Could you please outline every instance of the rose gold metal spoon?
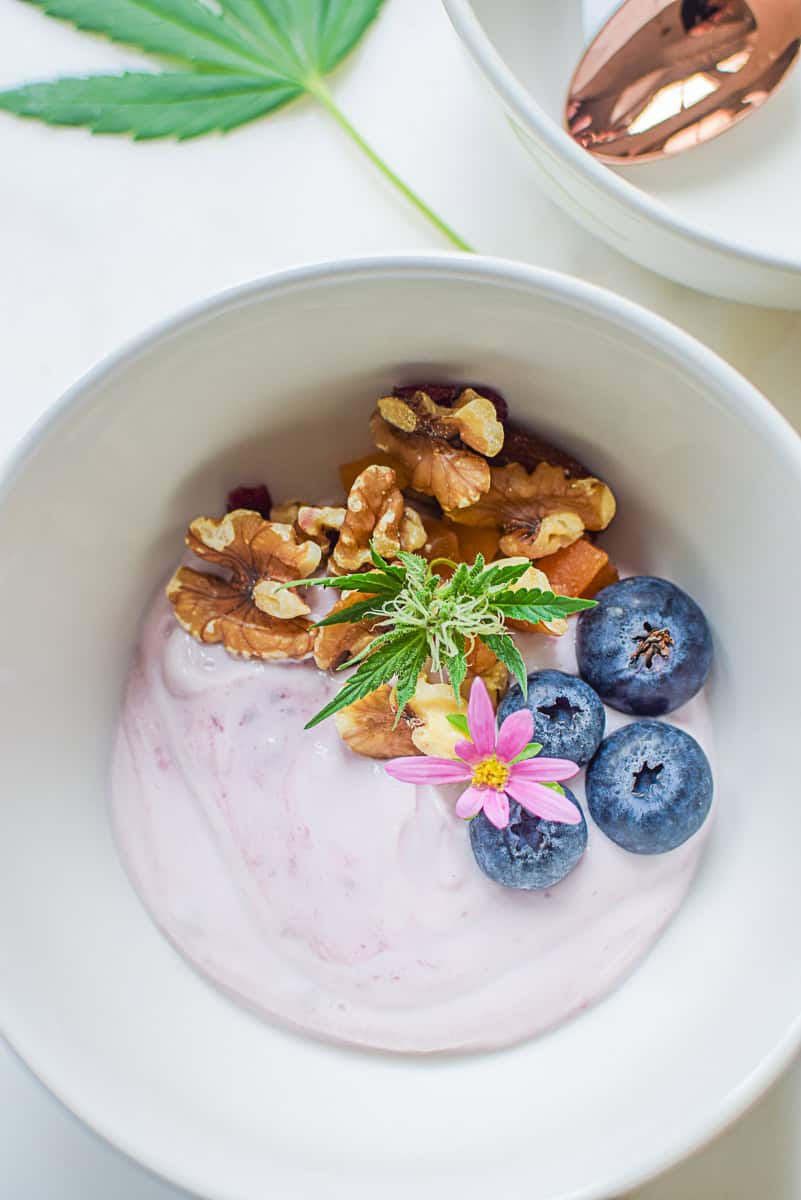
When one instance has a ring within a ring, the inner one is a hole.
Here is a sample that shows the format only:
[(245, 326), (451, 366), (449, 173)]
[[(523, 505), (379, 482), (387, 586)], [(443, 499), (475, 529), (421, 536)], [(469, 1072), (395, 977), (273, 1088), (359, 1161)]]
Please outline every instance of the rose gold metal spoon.
[(566, 125), (575, 140), (598, 158), (619, 165), (668, 157), (714, 138), (758, 109), (771, 95), (796, 60), (801, 42), (801, 0), (648, 0), (625, 0), (592, 41), (573, 76), (566, 106)]

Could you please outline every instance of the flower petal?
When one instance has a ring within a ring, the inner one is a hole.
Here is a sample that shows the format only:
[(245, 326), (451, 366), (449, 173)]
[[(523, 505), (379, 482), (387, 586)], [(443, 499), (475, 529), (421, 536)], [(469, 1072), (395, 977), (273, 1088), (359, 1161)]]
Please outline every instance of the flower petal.
[(485, 788), (483, 792), (483, 810), (488, 820), (498, 829), (503, 829), (508, 826), (510, 813), (509, 799), (505, 792), (499, 791), (492, 788)]
[(579, 824), (582, 818), (578, 807), (566, 797), (538, 783), (518, 778), (511, 778), (507, 784), (507, 791), (520, 805), (533, 815), (545, 820), (568, 824)]
[(468, 722), (472, 739), (476, 748), (483, 757), (490, 755), (495, 750), (495, 736), (496, 728), (495, 715), (490, 697), (482, 678), (476, 677), (472, 683), (468, 706)]
[(481, 761), (485, 756), (480, 753), (472, 742), (466, 741), (460, 741), (455, 744), (454, 751), (457, 757), (468, 764), (474, 765)]
[(526, 760), (512, 765), (511, 770), (512, 777), (531, 781), (554, 782), (559, 782), (573, 778), (579, 771), (579, 766), (569, 760), (536, 757), (530, 760)]
[(475, 788), (471, 786), (462, 793), (457, 802), (455, 809), (456, 815), (464, 819), (470, 819), (474, 817), (481, 811), (485, 797), (485, 790)]
[(523, 708), (514, 712), (503, 721), (498, 734), (496, 746), (496, 754), (502, 761), (509, 762), (526, 747), (533, 737), (533, 717), (531, 711), (527, 708)]
[(392, 777), (403, 782), (415, 784), (443, 784), (461, 782), (470, 779), (472, 772), (467, 764), (451, 759), (409, 756), (393, 759), (384, 764), (386, 772)]

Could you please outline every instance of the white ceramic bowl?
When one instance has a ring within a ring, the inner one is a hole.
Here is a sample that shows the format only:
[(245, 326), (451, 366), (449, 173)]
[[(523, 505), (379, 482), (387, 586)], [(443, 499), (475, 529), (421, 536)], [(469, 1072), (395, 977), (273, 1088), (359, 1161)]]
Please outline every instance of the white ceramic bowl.
[(801, 309), (801, 223), (798, 219), (798, 187), (801, 176), (801, 68), (797, 67), (762, 111), (716, 140), (668, 161), (611, 170), (577, 145), (563, 128), (564, 101), (570, 79), (585, 44), (581, 0), (443, 0), (453, 24), (478, 67), (500, 97), (522, 142), (538, 163), (540, 184), (558, 206), (595, 235), (632, 259), (676, 281), (722, 297), (754, 304)]
[[(91, 1125), (138, 1159), (197, 1192), (225, 1200), (323, 1197), (560, 1200), (610, 1196), (670, 1164), (730, 1121), (777, 1075), (800, 1041), (801, 986), (798, 921), (801, 808), (797, 793), (797, 683), (801, 670), (796, 611), (801, 585), (797, 532), (801, 514), (801, 449), (798, 438), (760, 395), (714, 355), (671, 326), (627, 302), (571, 279), (491, 260), (435, 257), (371, 261), (296, 270), (214, 300), (144, 337), (80, 383), (23, 445), (0, 487), (3, 805), (0, 832), (0, 1018), (13, 1046), (56, 1093)], [(679, 580), (703, 603), (714, 627), (718, 647), (711, 692), (718, 747), (719, 820), (708, 856), (688, 900), (646, 961), (608, 1000), (549, 1035), (505, 1053), (413, 1059), (333, 1048), (261, 1022), (200, 978), (157, 932), (127, 881), (111, 839), (105, 797), (110, 735), (138, 621), (152, 591), (173, 565), (187, 517), (217, 506), (230, 483), (267, 474), (279, 494), (328, 477), (337, 461), (365, 441), (364, 420), (376, 394), (394, 380), (419, 374), (491, 381), (542, 432), (563, 442), (613, 482), (621, 504), (611, 543), (641, 566)]]

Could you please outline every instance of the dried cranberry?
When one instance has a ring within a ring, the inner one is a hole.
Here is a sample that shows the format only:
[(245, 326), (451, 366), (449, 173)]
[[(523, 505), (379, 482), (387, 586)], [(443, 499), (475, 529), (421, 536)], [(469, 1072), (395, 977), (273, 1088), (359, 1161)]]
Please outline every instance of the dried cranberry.
[(269, 490), (265, 484), (249, 486), (240, 486), (234, 489), (229, 493), (227, 501), (227, 511), (231, 512), (237, 509), (245, 509), (257, 512), (265, 519), (269, 519), (272, 502)]
[(529, 471), (535, 470), (537, 466), (544, 462), (554, 466), (561, 466), (570, 477), (586, 477), (591, 474), (586, 467), (567, 453), (536, 434), (530, 432), (515, 424), (506, 427), (503, 449), (495, 461), (499, 463), (519, 463)]
[(494, 390), (480, 385), (470, 384), (428, 383), (418, 383), (414, 384), (398, 386), (393, 389), (393, 396), (402, 399), (409, 399), (418, 391), (423, 391), (437, 404), (447, 407), (453, 405), (466, 388), (471, 387), (477, 392), (491, 401), (495, 407), (498, 419), (501, 423), (505, 423), (508, 418), (508, 406), (503, 396)]

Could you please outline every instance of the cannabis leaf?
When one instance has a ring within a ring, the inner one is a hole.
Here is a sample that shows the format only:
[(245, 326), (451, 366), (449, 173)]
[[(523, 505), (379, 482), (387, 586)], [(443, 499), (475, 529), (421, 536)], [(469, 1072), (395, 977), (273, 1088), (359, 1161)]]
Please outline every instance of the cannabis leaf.
[(525, 662), (511, 636), (507, 632), (499, 635), (488, 635), (482, 638), (487, 646), (515, 677), (523, 693), (527, 693), (527, 672)]
[[(458, 702), (467, 670), (468, 653), (476, 641), (482, 641), (514, 675), (524, 692), (528, 683), (525, 662), (505, 623), (509, 618), (531, 623), (554, 620), (594, 606), (594, 601), (555, 595), (552, 591), (513, 587), (530, 567), (530, 563), (487, 565), (480, 554), (472, 565), (454, 563), (451, 578), (441, 578), (423, 556), (400, 552), (397, 563), (389, 564), (371, 547), (374, 570), (344, 576), (292, 581), (282, 587), (313, 586), (365, 593), (365, 597), (318, 622), (319, 627), (370, 620), (378, 631), (376, 638), (346, 665), (358, 667), (335, 698), (307, 724), (307, 729), (386, 683), (396, 682), (398, 719), (414, 693), (419, 675), (428, 662), (433, 673), (447, 674)], [(462, 731), (456, 717), (451, 722)]]
[(460, 250), (471, 248), (418, 196), (392, 170), (354, 128), (334, 100), (324, 80), (355, 47), (381, 9), (384, 0), (25, 0), (46, 14), (165, 60), (167, 68), (157, 73), (143, 72), (56, 79), (0, 92), (0, 110), (58, 125), (83, 126), (95, 133), (129, 134), (136, 140), (170, 137), (184, 140), (217, 131), (226, 132), (274, 111), (305, 94), (316, 99), (393, 185)]
[(397, 635), (390, 634), (376, 640), (362, 659), (357, 669), (334, 699), (311, 719), (304, 728), (310, 729), (344, 707), (369, 694), (384, 684), (398, 679), (398, 720), (408, 700), (414, 693), (420, 672), (427, 658), (426, 638), (423, 630), (412, 633), (405, 631)]

